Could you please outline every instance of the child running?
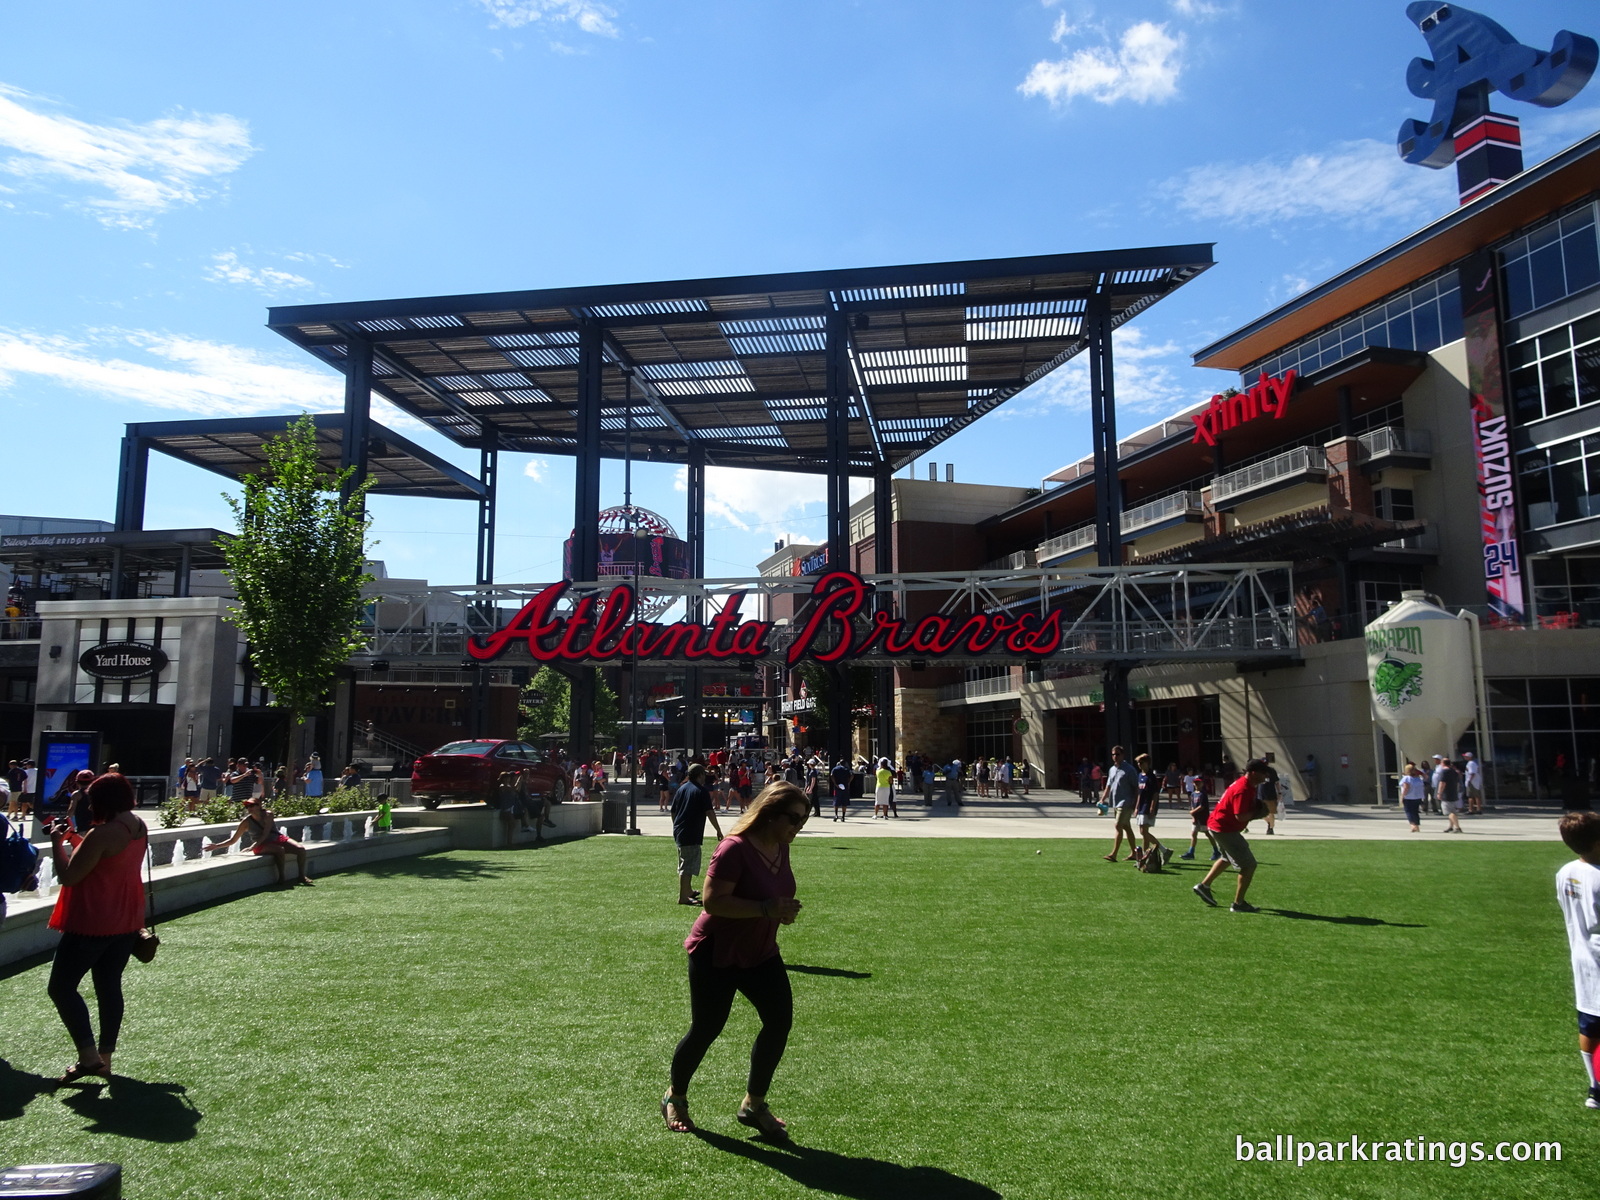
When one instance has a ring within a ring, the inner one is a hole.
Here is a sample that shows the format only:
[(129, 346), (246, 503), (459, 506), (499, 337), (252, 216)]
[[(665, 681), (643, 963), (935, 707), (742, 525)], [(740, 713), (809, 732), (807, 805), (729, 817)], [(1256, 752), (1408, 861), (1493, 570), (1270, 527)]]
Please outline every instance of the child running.
[(1172, 855), (1172, 851), (1164, 846), (1154, 833), (1154, 826), (1159, 807), (1164, 778), (1154, 770), (1150, 755), (1146, 753), (1136, 756), (1135, 763), (1139, 770), (1134, 822), (1141, 836), (1142, 857), (1156, 855), (1156, 865), (1164, 867)]
[(1189, 814), (1191, 818), (1191, 840), (1189, 848), (1178, 857), (1193, 860), (1199, 836), (1203, 832), (1212, 848), (1211, 861), (1215, 861), (1221, 856), (1216, 841), (1207, 824), (1212, 806), (1210, 797), (1212, 782), (1208, 774), (1202, 771), (1193, 773), (1188, 779), (1189, 803)]
[(1576, 811), (1564, 815), (1558, 828), (1563, 841), (1579, 858), (1561, 868), (1557, 875), (1557, 897), (1565, 920), (1575, 987), (1579, 1049), (1589, 1086), (1586, 1108), (1600, 1109), (1600, 984), (1600, 899), (1600, 812)]

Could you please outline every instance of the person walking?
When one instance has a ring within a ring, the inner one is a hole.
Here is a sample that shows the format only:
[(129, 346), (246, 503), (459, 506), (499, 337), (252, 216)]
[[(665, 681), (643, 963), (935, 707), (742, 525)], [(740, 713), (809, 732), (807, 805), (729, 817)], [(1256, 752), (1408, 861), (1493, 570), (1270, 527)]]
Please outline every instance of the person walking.
[(1301, 768), (1301, 776), (1306, 788), (1306, 795), (1305, 802), (1309, 804), (1317, 802), (1320, 794), (1319, 789), (1319, 766), (1315, 753), (1307, 752)]
[(1463, 755), (1464, 763), (1463, 769), (1466, 810), (1469, 815), (1479, 814), (1483, 813), (1483, 785), (1482, 766), (1472, 751), (1465, 751)]
[[(70, 832), (65, 818), (53, 819), (50, 830), (54, 868), (62, 888), (48, 925), (62, 934), (54, 956), (47, 992), (77, 1050), (77, 1062), (59, 1078), (64, 1084), (86, 1076), (110, 1077), (112, 1056), (117, 1048), (124, 1012), (121, 978), (145, 921), (146, 899), (142, 879), (149, 831), (133, 810), (137, 800), (132, 784), (120, 774), (103, 774), (91, 782), (87, 796), (95, 824), (83, 838)], [(97, 1040), (86, 1005), (78, 989), (86, 973), (92, 975), (101, 1030)]]
[(801, 909), (790, 861), (790, 845), (810, 815), (804, 793), (782, 781), (765, 789), (717, 848), (706, 871), (704, 908), (687, 937), (691, 1024), (672, 1056), (669, 1088), (659, 1107), (668, 1130), (687, 1133), (697, 1129), (689, 1113), (688, 1088), (703, 1058), (725, 1026), (735, 993), (741, 993), (753, 1004), (761, 1024), (751, 1054), (746, 1093), (735, 1119), (771, 1139), (787, 1139), (786, 1124), (771, 1111), (766, 1098), (785, 1049), (793, 1018), (792, 990), (776, 937), (778, 926), (793, 923)]
[(1265, 821), (1265, 831), (1267, 835), (1274, 835), (1280, 800), (1279, 783), (1279, 776), (1273, 764), (1273, 754), (1269, 752), (1261, 758), (1265, 765), (1266, 776), (1261, 783), (1258, 790), (1258, 797), (1265, 805), (1266, 810)]
[(199, 772), (198, 765), (192, 757), (186, 757), (178, 772), (178, 793), (185, 802), (188, 811), (193, 812), (199, 803)]
[(1249, 823), (1262, 814), (1259, 787), (1266, 777), (1267, 764), (1261, 759), (1251, 759), (1246, 763), (1244, 772), (1224, 792), (1210, 814), (1208, 825), (1223, 855), (1213, 863), (1204, 879), (1191, 890), (1208, 906), (1217, 906), (1210, 884), (1231, 865), (1238, 873), (1235, 896), (1230, 911), (1251, 914), (1260, 910), (1244, 900), (1258, 864), (1243, 834)]
[(198, 771), (199, 781), (198, 804), (204, 804), (215, 798), (223, 772), (210, 756), (201, 760)]
[(959, 807), (963, 805), (963, 793), (965, 764), (957, 757), (953, 757), (950, 763), (946, 768), (947, 778), (947, 798), (949, 803), (954, 806)]
[(1214, 835), (1210, 831), (1208, 824), (1211, 807), (1210, 791), (1211, 785), (1208, 774), (1202, 771), (1194, 771), (1187, 780), (1189, 807), (1191, 822), (1191, 839), (1189, 849), (1178, 856), (1183, 859), (1194, 860), (1199, 834), (1204, 833), (1212, 850), (1211, 861), (1215, 862), (1222, 856)]
[(1130, 858), (1136, 841), (1131, 822), (1138, 795), (1138, 779), (1134, 766), (1126, 760), (1124, 749), (1121, 745), (1112, 747), (1112, 765), (1100, 797), (1102, 811), (1114, 811), (1115, 840), (1112, 851), (1103, 857), (1110, 862), (1117, 862), (1123, 839), (1126, 835)]
[(852, 773), (846, 759), (842, 756), (832, 766), (830, 773), (830, 782), (834, 810), (833, 821), (844, 822), (847, 814), (851, 777)]
[(907, 757), (906, 764), (910, 774), (912, 791), (921, 792), (923, 788), (924, 761), (920, 751), (913, 751)]
[(245, 800), (255, 797), (258, 773), (246, 758), (241, 757), (234, 760), (228, 772), (222, 778), (222, 784), (228, 790), (230, 801), (242, 804)]
[(1565, 814), (1558, 825), (1561, 839), (1578, 858), (1562, 867), (1557, 874), (1557, 898), (1567, 932), (1576, 1003), (1579, 1049), (1589, 1086), (1585, 1107), (1600, 1110), (1600, 954), (1596, 954), (1600, 941), (1600, 812), (1576, 811)]
[(1080, 763), (1077, 769), (1077, 782), (1079, 793), (1079, 805), (1085, 805), (1093, 804), (1095, 793), (1093, 774), (1093, 765), (1086, 756)]
[(893, 773), (887, 758), (879, 758), (875, 774), (874, 819), (889, 819), (891, 807), (893, 803)]
[(1162, 845), (1154, 831), (1165, 777), (1155, 771), (1149, 753), (1137, 755), (1135, 762), (1138, 771), (1134, 821), (1141, 838), (1142, 856), (1156, 855), (1156, 866), (1165, 867), (1173, 852)]
[(686, 768), (684, 783), (680, 785), (673, 797), (670, 808), (678, 867), (679, 895), (677, 902), (681, 905), (699, 904), (702, 896), (692, 888), (692, 879), (701, 872), (705, 822), (709, 820), (721, 840), (722, 832), (712, 807), (711, 796), (705, 785), (706, 768), (698, 763)]
[(301, 781), (304, 788), (303, 795), (307, 797), (318, 798), (324, 794), (324, 776), (320, 754), (313, 753), (307, 763), (301, 776)]
[(1407, 761), (1399, 781), (1399, 797), (1411, 832), (1416, 833), (1420, 832), (1421, 809), (1427, 792), (1427, 782), (1416, 763)]
[(1459, 818), (1459, 814), (1465, 806), (1461, 796), (1462, 776), (1449, 759), (1442, 759), (1440, 768), (1436, 774), (1437, 797), (1440, 809), (1447, 819), (1446, 833), (1463, 833)]

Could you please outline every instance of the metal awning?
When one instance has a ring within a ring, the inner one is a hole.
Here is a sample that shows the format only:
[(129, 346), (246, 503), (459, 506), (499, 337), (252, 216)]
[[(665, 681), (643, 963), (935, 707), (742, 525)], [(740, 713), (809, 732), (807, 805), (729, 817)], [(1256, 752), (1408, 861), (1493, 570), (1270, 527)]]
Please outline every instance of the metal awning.
[(268, 326), (344, 373), (352, 340), (372, 346), (372, 388), (460, 445), (544, 454), (579, 453), (580, 330), (600, 328), (600, 382), (600, 455), (620, 459), (629, 424), (634, 458), (684, 463), (699, 455), (720, 466), (826, 471), (828, 397), (849, 396), (848, 471), (862, 474), (905, 465), (1069, 360), (1089, 345), (1084, 318), (1091, 302), (1106, 305), (1112, 325), (1121, 325), (1213, 264), (1210, 244), (960, 262), (273, 308)]
[[(215, 472), (236, 481), (259, 472), (267, 463), (262, 444), (285, 430), (295, 417), (276, 416), (243, 418), (147, 422), (127, 425), (127, 436), (183, 462)], [(371, 494), (436, 498), (478, 500), (485, 494), (485, 485), (466, 472), (388, 428), (375, 423), (369, 424), (368, 473), (373, 482)], [(330, 476), (339, 470), (342, 459), (345, 419), (344, 414), (315, 414), (319, 467)]]

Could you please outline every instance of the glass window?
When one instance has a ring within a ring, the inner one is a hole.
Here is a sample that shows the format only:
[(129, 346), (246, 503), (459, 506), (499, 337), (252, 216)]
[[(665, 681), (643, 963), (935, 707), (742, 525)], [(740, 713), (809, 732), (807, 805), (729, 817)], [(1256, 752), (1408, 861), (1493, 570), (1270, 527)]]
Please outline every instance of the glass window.
[(1573, 339), (1575, 344), (1579, 345), (1600, 338), (1600, 313), (1581, 319), (1573, 325)]
[(1525, 704), (1527, 699), (1527, 688), (1525, 679), (1490, 679), (1486, 681), (1490, 704), (1497, 705), (1504, 703)]
[(1537, 364), (1512, 371), (1508, 379), (1514, 413), (1519, 424), (1537, 420), (1543, 416), (1539, 369)]
[(1549, 356), (1563, 349), (1569, 348), (1571, 344), (1571, 334), (1570, 327), (1563, 327), (1542, 335), (1538, 339), (1538, 352), (1541, 357)]
[(1441, 345), (1439, 316), (1436, 302), (1430, 302), (1416, 309), (1414, 314), (1415, 330), (1415, 348), (1422, 350), (1432, 349)]
[(1576, 354), (1576, 378), (1577, 402), (1580, 406), (1600, 401), (1600, 341), (1579, 348)]
[(1529, 365), (1537, 360), (1537, 339), (1529, 339), (1512, 345), (1506, 350), (1507, 369), (1516, 369)]
[(1594, 286), (1600, 282), (1600, 248), (1597, 247), (1592, 227), (1577, 235), (1565, 238), (1563, 244), (1566, 275), (1566, 294), (1574, 294)]
[(1541, 362), (1540, 370), (1543, 393), (1543, 409), (1546, 416), (1569, 410), (1577, 405), (1577, 395), (1571, 354), (1563, 353)]
[(1527, 679), (1527, 686), (1530, 703), (1534, 705), (1567, 705), (1569, 701), (1568, 684), (1566, 678), (1540, 679)]
[(1442, 295), (1440, 300), (1441, 326), (1441, 345), (1449, 344), (1461, 339), (1464, 334), (1464, 320), (1459, 299), (1459, 289), (1453, 289), (1448, 294)]
[(1504, 272), (1507, 299), (1508, 315), (1515, 317), (1531, 311), (1534, 307), (1531, 275), (1527, 259), (1524, 257), (1507, 263)]
[(1564, 270), (1560, 244), (1549, 244), (1533, 251), (1527, 256), (1532, 277), (1534, 306), (1538, 308), (1554, 303), (1566, 295)]
[(1554, 524), (1556, 519), (1551, 496), (1547, 457), (1543, 451), (1534, 451), (1520, 456), (1519, 463), (1520, 484), (1526, 512), (1528, 526), (1535, 529)]

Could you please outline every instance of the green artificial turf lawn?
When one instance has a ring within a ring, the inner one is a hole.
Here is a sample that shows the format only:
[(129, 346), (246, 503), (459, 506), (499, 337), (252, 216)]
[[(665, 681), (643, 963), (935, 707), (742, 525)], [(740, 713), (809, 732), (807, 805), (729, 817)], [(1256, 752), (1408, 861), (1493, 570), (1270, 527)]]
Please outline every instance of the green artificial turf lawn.
[[(45, 993), (47, 966), (0, 979), (0, 1162), (121, 1161), (129, 1197), (779, 1197), (817, 1194), (870, 1198), (1138, 1196), (1592, 1196), (1598, 1113), (1584, 1109), (1566, 952), (1552, 879), (1566, 852), (1557, 844), (1272, 843), (1258, 838), (1257, 917), (1206, 908), (1189, 893), (1196, 867), (1154, 877), (1101, 861), (1102, 843), (1076, 840), (848, 840), (808, 833), (794, 850), (804, 914), (781, 938), (797, 997), (797, 1025), (771, 1097), (801, 1149), (770, 1149), (733, 1121), (755, 1019), (742, 999), (690, 1092), (704, 1138), (666, 1133), (656, 1110), (672, 1048), (688, 1020), (681, 942), (692, 914), (673, 903), (672, 848), (662, 839), (600, 838), (530, 851), (452, 853), (331, 876), (314, 889), (257, 894), (167, 923), (157, 963), (128, 967), (128, 1020), (111, 1087), (48, 1088), (72, 1054)], [(1235, 1135), (1267, 1140), (1282, 1132), (1306, 1139), (1560, 1140), (1562, 1164), (1236, 1163)]]

